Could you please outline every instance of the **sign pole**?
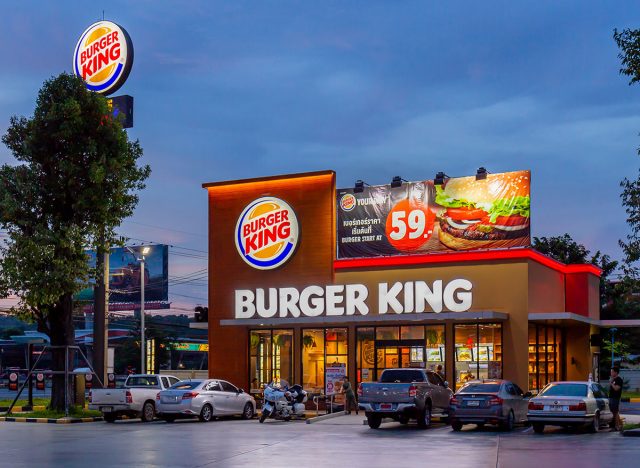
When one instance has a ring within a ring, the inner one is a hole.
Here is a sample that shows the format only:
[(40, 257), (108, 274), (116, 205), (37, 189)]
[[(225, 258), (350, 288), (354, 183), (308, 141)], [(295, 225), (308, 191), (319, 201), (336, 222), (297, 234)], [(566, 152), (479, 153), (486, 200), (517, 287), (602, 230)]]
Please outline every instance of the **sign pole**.
[(140, 264), (141, 268), (140, 279), (141, 277), (141, 292), (140, 313), (141, 335), (141, 372), (142, 374), (146, 373), (145, 360), (145, 258), (143, 254)]

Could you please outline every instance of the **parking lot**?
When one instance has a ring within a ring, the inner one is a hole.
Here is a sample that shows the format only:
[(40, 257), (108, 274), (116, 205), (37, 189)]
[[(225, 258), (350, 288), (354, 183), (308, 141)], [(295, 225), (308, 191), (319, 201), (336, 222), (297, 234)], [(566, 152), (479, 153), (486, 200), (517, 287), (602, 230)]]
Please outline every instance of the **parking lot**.
[(98, 423), (59, 425), (16, 423), (0, 423), (0, 439), (4, 448), (0, 466), (60, 466), (71, 467), (98, 464), (102, 466), (162, 466), (185, 467), (214, 466), (267, 466), (271, 467), (316, 466), (426, 466), (469, 467), (541, 467), (570, 466), (593, 467), (609, 465), (633, 466), (640, 456), (640, 446), (637, 439), (606, 431), (596, 434), (550, 428), (542, 436), (533, 434), (531, 428), (519, 427), (509, 434), (489, 427), (480, 430), (467, 425), (462, 432), (454, 433), (449, 426), (437, 423), (427, 430), (420, 430), (414, 425), (403, 426), (397, 423), (386, 423), (378, 430), (372, 430), (363, 424), (363, 416), (350, 415), (310, 424), (301, 421), (283, 422), (270, 420), (260, 425), (257, 420), (246, 421), (229, 419), (210, 422), (182, 421), (171, 424), (160, 422), (144, 424), (134, 420), (118, 422), (114, 424)]

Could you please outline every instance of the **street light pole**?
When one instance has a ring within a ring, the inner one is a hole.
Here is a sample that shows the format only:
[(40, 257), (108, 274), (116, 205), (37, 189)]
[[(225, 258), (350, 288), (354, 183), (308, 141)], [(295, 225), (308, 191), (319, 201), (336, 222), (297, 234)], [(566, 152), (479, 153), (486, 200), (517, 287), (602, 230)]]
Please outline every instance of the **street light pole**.
[(125, 247), (129, 252), (134, 255), (135, 259), (140, 262), (140, 317), (140, 328), (141, 360), (140, 373), (142, 374), (146, 373), (145, 358), (146, 345), (145, 338), (145, 257), (151, 250), (149, 246), (143, 246), (140, 251), (141, 255), (139, 258), (138, 255), (131, 247)]
[(141, 339), (141, 372), (142, 374), (146, 373), (145, 358), (145, 352), (146, 348), (145, 339), (145, 258), (143, 254), (140, 262), (141, 270), (140, 276), (141, 278), (141, 298), (140, 309)]
[(609, 330), (611, 334), (611, 366), (612, 368), (615, 364), (614, 359), (614, 335), (617, 330), (618, 329), (614, 327)]

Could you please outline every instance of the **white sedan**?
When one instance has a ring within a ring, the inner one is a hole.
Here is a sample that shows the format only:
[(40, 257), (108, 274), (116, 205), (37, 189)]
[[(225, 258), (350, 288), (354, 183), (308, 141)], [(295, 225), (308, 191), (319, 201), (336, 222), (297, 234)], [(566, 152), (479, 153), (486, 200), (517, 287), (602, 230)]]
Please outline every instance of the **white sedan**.
[(540, 393), (529, 401), (527, 419), (532, 425), (535, 432), (540, 434), (544, 432), (545, 425), (552, 425), (566, 427), (586, 425), (593, 432), (597, 432), (602, 425), (612, 421), (613, 415), (609, 408), (608, 396), (606, 390), (596, 382), (572, 381), (565, 382), (553, 382), (546, 385)]
[(172, 422), (179, 418), (197, 417), (202, 421), (207, 422), (218, 416), (226, 416), (239, 415), (246, 419), (252, 419), (255, 413), (256, 404), (254, 398), (237, 387), (226, 381), (217, 379), (208, 379), (206, 380), (187, 380), (178, 382), (166, 390), (159, 392), (156, 397), (156, 412), (158, 417), (168, 422)]

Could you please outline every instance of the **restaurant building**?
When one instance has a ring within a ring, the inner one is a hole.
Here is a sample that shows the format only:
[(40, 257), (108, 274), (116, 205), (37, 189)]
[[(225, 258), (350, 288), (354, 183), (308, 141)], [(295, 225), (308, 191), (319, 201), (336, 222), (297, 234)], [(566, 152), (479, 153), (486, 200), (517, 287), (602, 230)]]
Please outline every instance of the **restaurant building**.
[[(591, 372), (597, 377), (599, 348), (590, 346), (598, 332), (600, 270), (592, 265), (564, 265), (528, 247), (528, 237), (518, 246), (452, 249), (444, 247), (437, 219), (445, 219), (446, 203), (453, 204), (453, 197), (443, 198), (438, 180), (387, 186), (363, 190), (336, 190), (334, 171), (319, 172), (204, 184), (209, 196), (209, 374), (248, 389), (255, 378), (261, 385), (280, 378), (317, 392), (329, 392), (329, 374), (340, 368), (355, 382), (376, 380), (385, 368), (442, 366), (452, 388), (474, 378), (507, 378), (534, 392), (550, 381), (562, 379), (586, 379)], [(385, 224), (389, 244), (398, 251), (373, 256), (363, 249), (352, 255), (341, 244), (381, 240), (377, 227)], [(360, 207), (377, 200), (394, 205), (380, 222), (370, 217), (363, 221), (345, 220)], [(346, 237), (341, 227), (356, 225)], [(528, 194), (525, 214), (528, 234)], [(398, 219), (407, 223), (396, 230)], [(418, 204), (424, 213), (414, 214)], [(492, 216), (494, 224), (504, 217)], [(415, 237), (423, 239), (416, 248)]]

